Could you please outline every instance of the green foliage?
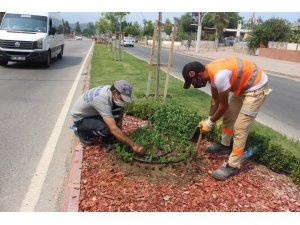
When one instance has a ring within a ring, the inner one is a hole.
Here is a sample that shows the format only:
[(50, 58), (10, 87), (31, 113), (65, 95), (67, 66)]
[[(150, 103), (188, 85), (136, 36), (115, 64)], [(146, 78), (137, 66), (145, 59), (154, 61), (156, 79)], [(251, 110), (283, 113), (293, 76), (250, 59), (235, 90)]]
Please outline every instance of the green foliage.
[(81, 34), (81, 30), (79, 22), (77, 22), (75, 26), (75, 33), (77, 34)]
[(151, 119), (151, 121), (156, 128), (164, 132), (168, 132), (176, 137), (181, 138), (187, 139), (191, 136), (195, 129), (195, 127), (198, 123), (201, 117), (195, 112), (190, 111), (176, 103), (162, 105), (160, 109), (155, 113)]
[(247, 140), (246, 150), (255, 146), (259, 148), (255, 151), (254, 150), (253, 159), (256, 161), (266, 166), (275, 172), (289, 174), (292, 178), (295, 183), (300, 184), (300, 158), (293, 155), (286, 151), (286, 150), (281, 144), (277, 144), (271, 143), (271, 139), (270, 139), (263, 135), (259, 134), (255, 132), (251, 132)]
[[(125, 12), (107, 12), (100, 14), (103, 16), (99, 19), (99, 23), (96, 22), (96, 26), (97, 28), (101, 28), (105, 30), (109, 30), (113, 33), (114, 33), (120, 30), (119, 28), (120, 26), (120, 20), (122, 23), (122, 19), (129, 13)], [(103, 33), (105, 33), (104, 31)], [(100, 27), (97, 27), (98, 26)]]
[(97, 31), (98, 29), (99, 33), (107, 33), (107, 31), (112, 30), (112, 26), (109, 20), (104, 17), (99, 18), (96, 22), (96, 26), (95, 24)]
[(131, 22), (129, 23), (125, 21), (124, 22), (123, 24), (122, 22), (122, 29), (124, 32), (126, 37), (127, 36), (139, 36), (141, 32), (141, 28), (137, 22), (136, 21), (133, 25)]
[[(172, 27), (170, 26), (165, 26), (164, 28), (164, 32), (168, 35), (170, 36), (172, 32)], [(167, 18), (165, 22), (165, 24), (171, 24), (171, 23), (170, 19)]]
[(95, 34), (96, 33), (96, 29), (94, 24), (91, 22), (89, 22), (88, 25), (88, 27), (83, 30), (83, 34), (87, 36), (90, 36)]
[(147, 98), (141, 98), (125, 106), (125, 111), (127, 115), (132, 115), (140, 118), (146, 120), (150, 119), (154, 114), (164, 103), (161, 99), (157, 98), (151, 98), (145, 99)]
[(291, 29), (291, 33), (290, 42), (294, 42), (299, 43), (300, 41), (300, 26), (296, 27), (295, 27)]
[(290, 22), (284, 19), (278, 18), (272, 18), (260, 24), (253, 27), (252, 31), (246, 41), (248, 42), (248, 46), (250, 49), (254, 49), (259, 48), (261, 41), (266, 46), (268, 46), (268, 42), (270, 41), (279, 42), (284, 42), (289, 40), (291, 34), (290, 23)]
[(149, 36), (153, 36), (154, 29), (153, 24), (151, 20), (148, 20), (144, 19), (143, 22), (144, 27), (143, 30), (143, 35)]
[(70, 34), (71, 33), (71, 29), (70, 25), (68, 21), (64, 21), (63, 23), (64, 33), (66, 34)]

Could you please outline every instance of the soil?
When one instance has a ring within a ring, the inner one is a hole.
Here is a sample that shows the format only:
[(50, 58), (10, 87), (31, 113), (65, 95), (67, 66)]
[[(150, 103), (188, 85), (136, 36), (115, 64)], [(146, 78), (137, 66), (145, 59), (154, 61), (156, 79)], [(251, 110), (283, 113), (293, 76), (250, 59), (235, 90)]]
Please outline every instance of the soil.
[[(139, 162), (125, 163), (114, 154), (113, 150), (109, 152), (99, 144), (91, 147), (84, 147), (83, 161), (81, 177), (81, 186), (79, 211), (96, 211), (105, 212), (109, 211), (166, 212), (204, 212), (209, 211), (222, 212), (233, 211), (238, 212), (245, 211), (249, 212), (268, 211), (300, 211), (300, 187), (292, 183), (290, 178), (273, 172), (264, 167), (249, 160), (244, 163), (239, 174), (224, 181), (217, 181), (211, 175), (214, 170), (219, 168), (229, 155), (215, 155), (203, 152), (203, 147), (209, 143), (203, 140), (200, 150), (196, 152), (194, 157), (184, 162), (166, 165), (162, 164), (157, 165), (145, 164)], [(125, 116), (122, 128), (127, 134), (134, 131), (137, 127), (143, 126), (146, 122), (130, 116)]]

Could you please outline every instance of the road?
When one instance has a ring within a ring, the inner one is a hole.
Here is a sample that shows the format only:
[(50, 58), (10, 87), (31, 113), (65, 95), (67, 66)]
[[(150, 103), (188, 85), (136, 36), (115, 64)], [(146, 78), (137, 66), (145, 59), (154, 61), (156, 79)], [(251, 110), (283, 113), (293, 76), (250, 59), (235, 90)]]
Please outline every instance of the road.
[[(258, 121), (291, 138), (300, 140), (300, 127), (299, 118), (300, 106), (299, 102), (300, 90), (300, 82), (282, 77), (279, 77), (274, 74), (268, 73), (269, 77), (269, 84), (273, 91), (268, 97), (257, 117)], [(194, 61), (199, 61), (204, 64), (208, 63), (210, 61), (204, 59), (196, 58), (176, 53), (176, 50), (173, 55), (173, 66), (171, 70), (171, 74), (181, 80), (182, 80), (181, 72), (184, 65), (189, 62)], [(135, 45), (135, 48), (125, 48), (126, 51), (143, 59), (149, 62), (150, 56), (150, 49), (141, 45)], [(168, 49), (162, 49), (161, 63), (168, 63)], [(208, 85), (204, 90), (205, 92), (210, 93)]]
[[(35, 187), (29, 190), (30, 184), (32, 187), (32, 179), (37, 176), (35, 173), (39, 164), (43, 167), (45, 164), (40, 157), (45, 156), (44, 152), (57, 120), (64, 105), (69, 92), (92, 43), (90, 40), (79, 41), (71, 40), (65, 42), (65, 50), (63, 60), (54, 59), (49, 68), (45, 68), (32, 64), (9, 63), (7, 68), (0, 67), (0, 118), (1, 122), (0, 139), (0, 211), (18, 211), (25, 207), (28, 203), (24, 201), (25, 196), (29, 193), (36, 195), (37, 201), (34, 208), (35, 211), (60, 211), (61, 202), (71, 154), (71, 146), (73, 138), (73, 134), (68, 127), (71, 123), (71, 117), (68, 112), (67, 116), (61, 131), (50, 165), (44, 180), (42, 180), (42, 187), (40, 191)], [(81, 75), (75, 96), (78, 96), (82, 90), (84, 75)], [(49, 154), (44, 157), (48, 160), (52, 155)]]

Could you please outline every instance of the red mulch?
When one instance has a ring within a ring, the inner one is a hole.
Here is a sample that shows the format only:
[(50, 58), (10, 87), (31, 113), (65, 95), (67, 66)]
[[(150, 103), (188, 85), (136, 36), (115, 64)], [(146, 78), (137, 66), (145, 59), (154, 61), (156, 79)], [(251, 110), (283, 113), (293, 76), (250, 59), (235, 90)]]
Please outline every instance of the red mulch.
[[(81, 187), (79, 211), (97, 211), (106, 212), (110, 211), (165, 212), (200, 212), (213, 211), (218, 212), (222, 211), (253, 212), (261, 211), (265, 212), (272, 211), (300, 211), (300, 189), (286, 176), (277, 174), (260, 165), (250, 161), (244, 164), (239, 174), (224, 181), (216, 181), (210, 174), (226, 160), (228, 156), (218, 156), (201, 153), (205, 159), (200, 160), (195, 157), (188, 162), (170, 166), (155, 166), (136, 163), (124, 163), (112, 152), (108, 152), (100, 146), (85, 147), (84, 152), (81, 179)], [(127, 134), (146, 122), (133, 117), (125, 116), (123, 124), (123, 129)]]

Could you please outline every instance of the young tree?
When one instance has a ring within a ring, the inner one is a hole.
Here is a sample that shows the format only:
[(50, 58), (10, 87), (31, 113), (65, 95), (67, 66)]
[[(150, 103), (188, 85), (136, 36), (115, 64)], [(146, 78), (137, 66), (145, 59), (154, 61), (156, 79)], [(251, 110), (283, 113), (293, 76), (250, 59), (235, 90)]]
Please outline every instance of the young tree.
[(104, 17), (100, 17), (96, 22), (96, 26), (95, 24), (97, 30), (98, 30), (99, 33), (107, 33), (108, 31), (112, 31), (112, 26), (109, 20)]

